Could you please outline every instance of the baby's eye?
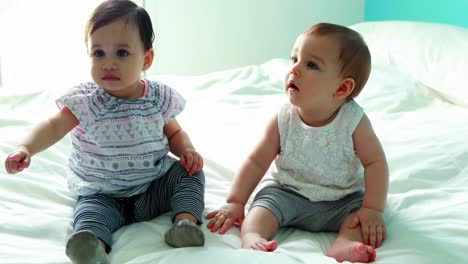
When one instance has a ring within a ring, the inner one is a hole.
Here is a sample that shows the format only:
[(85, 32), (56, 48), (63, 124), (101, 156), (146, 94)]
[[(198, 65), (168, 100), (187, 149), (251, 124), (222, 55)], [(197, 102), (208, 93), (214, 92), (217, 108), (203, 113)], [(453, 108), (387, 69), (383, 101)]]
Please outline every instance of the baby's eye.
[(95, 50), (92, 54), (93, 57), (103, 57), (105, 55), (104, 51), (100, 50)]
[(313, 69), (318, 69), (318, 65), (316, 63), (312, 62), (308, 62), (307, 65), (308, 68)]
[(297, 57), (291, 56), (290, 59), (292, 63), (297, 63), (298, 60)]
[(117, 49), (116, 55), (119, 57), (125, 57), (129, 55), (129, 52), (123, 49), (119, 49), (118, 51)]

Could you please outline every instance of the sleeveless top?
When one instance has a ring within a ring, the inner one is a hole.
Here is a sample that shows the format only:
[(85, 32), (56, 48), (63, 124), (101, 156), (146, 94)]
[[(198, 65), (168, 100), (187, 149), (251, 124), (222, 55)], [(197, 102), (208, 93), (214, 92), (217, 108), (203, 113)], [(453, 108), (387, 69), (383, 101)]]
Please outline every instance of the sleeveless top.
[(68, 162), (68, 182), (70, 191), (76, 195), (89, 195), (99, 193), (104, 193), (116, 197), (126, 197), (145, 192), (151, 182), (164, 175), (176, 160), (168, 155), (169, 149), (168, 140), (163, 131), (163, 127), (184, 109), (185, 101), (179, 93), (164, 84), (154, 81), (144, 80), (145, 86), (145, 93), (142, 97), (133, 99), (121, 99), (108, 94), (104, 89), (94, 82), (83, 83), (74, 87), (56, 101), (59, 108), (68, 107), (80, 122), (71, 132), (72, 149)]
[(265, 180), (271, 184), (277, 184), (294, 191), (306, 197), (312, 201), (332, 201), (337, 200), (355, 191), (362, 190), (364, 186), (363, 175), (363, 168), (359, 159), (355, 153), (353, 145), (352, 135), (363, 115), (363, 110), (355, 101), (351, 100), (341, 106), (338, 113), (332, 122), (322, 127), (311, 127), (303, 123), (297, 111), (296, 107), (288, 103), (281, 108), (278, 117), (278, 124), (281, 150), (272, 167), (272, 178)]

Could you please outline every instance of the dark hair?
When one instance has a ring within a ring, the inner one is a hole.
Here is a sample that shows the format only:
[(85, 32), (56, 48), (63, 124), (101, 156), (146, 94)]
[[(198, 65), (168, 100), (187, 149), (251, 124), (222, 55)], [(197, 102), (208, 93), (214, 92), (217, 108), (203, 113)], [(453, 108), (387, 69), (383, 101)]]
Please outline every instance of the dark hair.
[(130, 0), (106, 0), (99, 5), (93, 12), (88, 20), (85, 30), (85, 43), (87, 43), (89, 36), (98, 29), (119, 19), (126, 18), (128, 22), (134, 23), (139, 29), (140, 37), (144, 45), (145, 51), (151, 49), (153, 44), (154, 38), (155, 37), (150, 17), (144, 8), (140, 7)]
[(359, 33), (347, 27), (339, 25), (327, 23), (318, 23), (307, 30), (302, 34), (314, 34), (318, 36), (333, 36), (338, 40), (340, 49), (338, 58), (342, 64), (341, 67), (341, 73), (344, 78), (352, 78), (355, 83), (355, 87), (351, 94), (346, 98), (349, 100), (357, 96), (361, 92), (369, 77), (371, 69), (371, 56), (368, 47)]

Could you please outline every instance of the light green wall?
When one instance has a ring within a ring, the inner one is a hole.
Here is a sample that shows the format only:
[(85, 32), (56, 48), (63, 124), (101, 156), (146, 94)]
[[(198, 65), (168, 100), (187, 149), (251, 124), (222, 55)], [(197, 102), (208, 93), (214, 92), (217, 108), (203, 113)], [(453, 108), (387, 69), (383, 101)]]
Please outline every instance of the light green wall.
[(273, 58), (283, 57), (287, 58), (297, 35), (313, 24), (319, 22), (330, 22), (345, 25), (362, 22), (364, 18), (364, 0), (212, 0), (145, 0), (145, 6), (153, 20), (156, 34), (155, 47), (156, 55), (154, 64), (147, 74), (200, 74), (253, 64), (259, 64)]

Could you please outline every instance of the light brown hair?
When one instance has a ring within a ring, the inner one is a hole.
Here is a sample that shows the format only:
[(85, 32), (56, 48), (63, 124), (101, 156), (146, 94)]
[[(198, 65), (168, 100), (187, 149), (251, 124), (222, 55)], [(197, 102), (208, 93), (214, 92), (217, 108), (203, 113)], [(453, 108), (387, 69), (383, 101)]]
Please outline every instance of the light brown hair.
[(339, 53), (338, 58), (341, 63), (341, 74), (343, 78), (352, 78), (355, 83), (355, 87), (351, 94), (347, 98), (348, 101), (355, 97), (361, 92), (369, 77), (371, 69), (371, 56), (367, 45), (359, 33), (347, 27), (329, 23), (319, 23), (306, 30), (303, 34), (312, 34), (318, 36), (330, 36), (335, 38), (339, 43)]

